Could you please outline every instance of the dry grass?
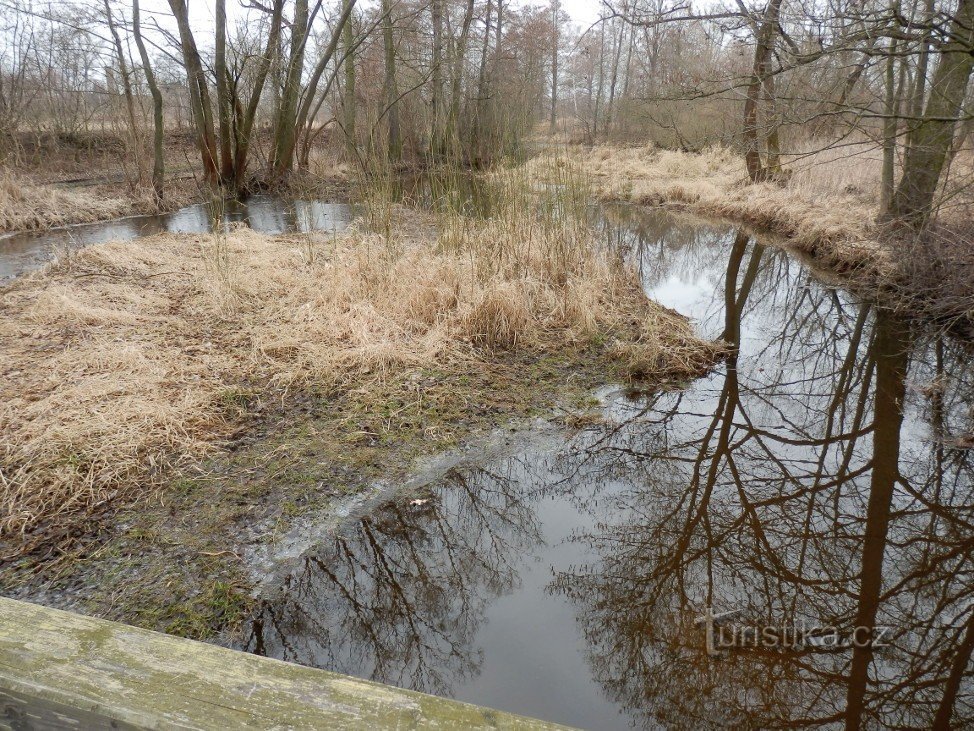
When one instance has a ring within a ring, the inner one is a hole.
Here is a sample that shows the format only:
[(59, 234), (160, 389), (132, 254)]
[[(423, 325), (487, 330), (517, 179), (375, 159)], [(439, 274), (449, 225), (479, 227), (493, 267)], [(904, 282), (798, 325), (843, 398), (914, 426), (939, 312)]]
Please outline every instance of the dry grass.
[(397, 207), (392, 239), (354, 228), (338, 238), (297, 236), (267, 237), (242, 228), (223, 235), (158, 235), (141, 241), (93, 246), (13, 284), (0, 299), (0, 433), (4, 438), (0, 462), (0, 534), (42, 540), (118, 496), (134, 497), (149, 490), (169, 468), (196, 461), (218, 447), (228, 428), (226, 402), (242, 389), (257, 384), (263, 393), (281, 395), (306, 387), (333, 393), (426, 366), (474, 368), (494, 350), (513, 347), (542, 349), (591, 348), (595, 342), (629, 360), (643, 378), (685, 378), (711, 366), (718, 346), (697, 340), (687, 320), (647, 300), (634, 273), (610, 252), (594, 247), (591, 232), (569, 217), (529, 215), (530, 205), (511, 205), (503, 216), (483, 223), (457, 216), (440, 221), (441, 237), (432, 218)]
[(0, 230), (8, 231), (42, 229), (73, 223), (81, 223), (121, 216), (129, 212), (130, 202), (120, 198), (103, 198), (92, 195), (90, 191), (78, 190), (65, 190), (43, 185), (32, 185), (11, 174), (0, 175)]
[[(887, 273), (891, 265), (886, 250), (876, 243), (876, 203), (866, 191), (873, 190), (871, 178), (877, 174), (873, 160), (862, 155), (840, 158), (838, 151), (798, 157), (790, 166), (795, 172), (788, 184), (747, 184), (743, 158), (727, 148), (715, 147), (698, 154), (663, 150), (651, 147), (627, 148), (598, 147), (566, 153), (587, 172), (601, 197), (654, 205), (668, 205), (732, 219), (785, 236), (798, 248), (816, 256), (826, 264), (840, 271), (865, 268)], [(534, 164), (539, 175), (546, 175), (543, 161)]]
[[(79, 187), (75, 189), (33, 184), (10, 172), (0, 170), (0, 231), (40, 230), (61, 226), (95, 222), (130, 215), (159, 212), (159, 208), (149, 190), (143, 189), (135, 193), (111, 185)], [(164, 206), (167, 210), (186, 205), (195, 197), (193, 181), (184, 181), (190, 185), (171, 183), (167, 187), (167, 199)]]

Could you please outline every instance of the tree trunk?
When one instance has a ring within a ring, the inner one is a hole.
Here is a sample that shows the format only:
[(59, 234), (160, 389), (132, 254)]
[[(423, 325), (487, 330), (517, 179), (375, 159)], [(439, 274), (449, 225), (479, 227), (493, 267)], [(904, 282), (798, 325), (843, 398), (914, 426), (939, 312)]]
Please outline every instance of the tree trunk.
[(884, 127), (883, 134), (883, 160), (881, 181), (880, 212), (881, 216), (886, 216), (890, 211), (894, 192), (895, 178), (894, 168), (895, 164), (896, 133), (897, 129), (896, 69), (898, 42), (895, 38), (890, 40), (889, 54), (886, 60), (885, 77)]
[[(343, 31), (345, 84), (342, 107), (344, 122), (344, 130), (349, 159), (353, 160), (357, 157), (356, 138), (356, 107), (355, 96), (356, 92), (354, 27), (350, 19), (345, 25)], [(348, 5), (355, 0), (345, 0)]]
[(235, 180), (232, 148), (233, 132), (231, 125), (231, 104), (226, 63), (226, 0), (216, 0), (215, 11), (215, 47), (214, 70), (216, 78), (217, 107), (219, 128), (220, 174), (221, 184), (233, 184)]
[(443, 128), (444, 118), (443, 58), (443, 33), (442, 0), (431, 0), (431, 14), (433, 35), (432, 42), (432, 102), (431, 149), (434, 157), (441, 156), (444, 152)]
[(399, 116), (398, 91), (396, 76), (396, 67), (395, 50), (393, 34), (393, 22), (391, 8), (391, 0), (382, 0), (383, 24), (383, 39), (385, 62), (385, 98), (388, 127), (388, 158), (391, 163), (395, 163), (401, 160), (402, 154), (402, 146)]
[(350, 23), (350, 18), (355, 6), (355, 0), (350, 0), (344, 4), (342, 13), (334, 28), (328, 45), (317, 62), (301, 99), (299, 109), (294, 123), (295, 134), (292, 138), (292, 145), (288, 154), (292, 160), (297, 134), (305, 133), (305, 143), (302, 153), (302, 158), (306, 160), (309, 152), (308, 146), (311, 138), (310, 132), (307, 128), (315, 116), (339, 69), (335, 69), (334, 73), (330, 75), (326, 88), (318, 105), (313, 108), (314, 101), (321, 78), (336, 52), (345, 27)]
[(598, 66), (598, 80), (596, 90), (593, 114), (593, 122), (592, 126), (593, 142), (597, 140), (601, 110), (604, 81), (605, 34), (605, 23), (600, 23), (600, 48), (597, 60)]
[(283, 16), (284, 0), (274, 0), (271, 10), (271, 22), (266, 48), (259, 62), (254, 80), (254, 85), (248, 105), (242, 116), (236, 146), (233, 174), (234, 188), (238, 190), (242, 187), (246, 173), (250, 145), (258, 108), (265, 82), (279, 48)]
[(766, 124), (767, 128), (766, 145), (767, 154), (765, 176), (772, 179), (781, 174), (782, 170), (781, 166), (780, 119), (778, 114), (775, 87), (775, 79), (773, 75), (767, 74), (763, 81), (764, 98), (766, 110)]
[(132, 150), (134, 156), (138, 182), (142, 182), (142, 155), (141, 144), (138, 132), (138, 124), (135, 109), (134, 98), (123, 46), (111, 11), (109, 0), (104, 0), (104, 6), (109, 29), (112, 36), (118, 62), (128, 117)]
[(556, 130), (557, 120), (558, 86), (558, 61), (560, 34), (559, 16), (560, 10), (560, 0), (552, 0), (551, 12), (552, 16), (552, 48), (551, 71), (551, 101), (549, 121), (549, 134), (554, 134)]
[(607, 139), (612, 127), (619, 65), (621, 60), (624, 42), (626, 25), (620, 21), (618, 37), (613, 40), (614, 50), (609, 88), (609, 93), (606, 110), (606, 115), (604, 127), (604, 133)]
[(157, 205), (163, 201), (164, 191), (164, 130), (163, 99), (154, 74), (141, 31), (139, 0), (133, 0), (132, 18), (133, 26), (133, 34), (153, 102), (153, 121), (154, 125), (153, 152), (154, 157), (152, 179), (153, 192)]
[(447, 133), (447, 143), (459, 149), (460, 147), (457, 129), (460, 114), (461, 98), (461, 88), (470, 28), (473, 18), (474, 0), (468, 0), (463, 19), (459, 39), (455, 51), (455, 57), (452, 67), (451, 94)]
[(892, 214), (918, 227), (925, 225), (931, 214), (941, 174), (952, 140), (957, 118), (962, 106), (974, 62), (974, 0), (960, 0), (957, 11), (950, 25), (949, 40), (942, 47), (937, 68), (933, 77), (924, 116), (911, 137), (904, 157), (903, 172), (894, 197)]
[(782, 0), (769, 0), (764, 17), (755, 34), (756, 43), (752, 74), (747, 90), (744, 108), (744, 126), (743, 133), (745, 148), (745, 159), (748, 176), (753, 183), (766, 179), (767, 173), (762, 163), (758, 130), (758, 108), (762, 90), (765, 86), (768, 76), (768, 70), (774, 42), (774, 31), (777, 24)]
[(470, 137), (468, 148), (473, 151), (474, 162), (479, 165), (482, 155), (482, 131), (487, 111), (487, 100), (489, 93), (488, 61), (490, 45), (491, 14), (493, 7), (492, 0), (487, 0), (485, 11), (485, 23), (483, 43), (481, 50), (480, 64), (478, 77), (476, 105), (476, 111), (473, 122), (470, 128)]
[(925, 7), (924, 28), (918, 57), (916, 75), (911, 96), (909, 113), (911, 118), (909, 125), (910, 131), (906, 141), (910, 143), (919, 123), (919, 119), (922, 114), (926, 96), (926, 78), (928, 74), (931, 32), (929, 27), (935, 18), (934, 0), (926, 0)]
[(291, 32), (289, 59), (275, 126), (273, 147), (270, 160), (271, 176), (275, 179), (281, 179), (289, 173), (293, 165), (293, 155), (296, 139), (296, 122), (307, 37), (309, 30), (309, 15), (308, 0), (296, 0)]
[(213, 126), (212, 111), (207, 83), (201, 61), (189, 23), (187, 6), (185, 0), (168, 0), (177, 23), (190, 95), (190, 105), (197, 133), (197, 141), (203, 164), (204, 178), (209, 185), (214, 186), (218, 183), (216, 139)]

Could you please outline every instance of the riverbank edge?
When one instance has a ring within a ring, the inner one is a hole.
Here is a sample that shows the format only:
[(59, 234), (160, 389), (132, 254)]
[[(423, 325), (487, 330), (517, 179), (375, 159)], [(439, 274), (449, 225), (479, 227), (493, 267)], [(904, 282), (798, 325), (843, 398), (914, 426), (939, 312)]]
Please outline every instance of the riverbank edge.
[(538, 158), (533, 172), (543, 178), (547, 175), (545, 166), (571, 164), (580, 167), (599, 201), (657, 207), (676, 212), (687, 212), (726, 222), (744, 225), (759, 235), (769, 235), (769, 241), (808, 255), (822, 268), (847, 277), (854, 275), (871, 284), (888, 283), (895, 274), (891, 247), (882, 241), (883, 227), (875, 222), (876, 212), (853, 196), (840, 196), (829, 204), (808, 198), (784, 183), (771, 182), (752, 184), (747, 181), (742, 160), (724, 147), (701, 152), (673, 152), (652, 147), (626, 148), (596, 146), (591, 148), (568, 148), (551, 159)]
[[(322, 434), (337, 434), (343, 422), (361, 417), (362, 404), (335, 403), (323, 408), (312, 394), (266, 413), (246, 413), (239, 435), (208, 463), (169, 475), (143, 500), (92, 517), (87, 529), (70, 548), (51, 556), (28, 556), (0, 570), (0, 595), (188, 638), (240, 647), (245, 623), (267, 591), (271, 593), (305, 551), (378, 505), (415, 499), (446, 465), (451, 468), (496, 456), (496, 440), (521, 443), (543, 433), (547, 439), (600, 421), (602, 407), (595, 390), (623, 380), (616, 364), (592, 350), (573, 356), (513, 356), (478, 383), (470, 383), (462, 372), (450, 374), (441, 391), (451, 391), (454, 401), (475, 403), (476, 408), (459, 419), (453, 414), (425, 414), (422, 428), (394, 436), (380, 447), (349, 435), (322, 440)], [(682, 382), (641, 383), (649, 391), (682, 387)], [(250, 404), (262, 400), (255, 389), (246, 396)], [(501, 394), (500, 407), (487, 402)]]

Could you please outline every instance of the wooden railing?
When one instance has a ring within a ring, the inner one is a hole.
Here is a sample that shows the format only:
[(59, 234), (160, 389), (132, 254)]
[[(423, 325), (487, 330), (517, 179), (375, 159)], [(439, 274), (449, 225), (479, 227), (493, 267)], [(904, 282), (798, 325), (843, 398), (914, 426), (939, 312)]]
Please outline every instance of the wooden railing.
[(69, 728), (80, 729), (279, 729), (302, 728), (327, 729), (507, 729), (546, 730), (560, 727), (545, 722), (193, 641), (0, 597), (0, 728), (25, 729)]

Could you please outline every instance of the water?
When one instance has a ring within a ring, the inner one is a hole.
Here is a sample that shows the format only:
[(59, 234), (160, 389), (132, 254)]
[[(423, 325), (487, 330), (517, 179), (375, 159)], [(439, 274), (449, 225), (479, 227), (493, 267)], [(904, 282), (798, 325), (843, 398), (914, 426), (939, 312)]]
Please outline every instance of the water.
[[(629, 208), (609, 208), (599, 224), (607, 240), (626, 248), (639, 266), (649, 295), (695, 319), (701, 331), (737, 347), (728, 362), (680, 392), (644, 396), (606, 388), (603, 424), (526, 444), (472, 468), (456, 469), (426, 488), (420, 505), (395, 499), (349, 524), (303, 556), (276, 592), (269, 592), (250, 628), (248, 649), (263, 654), (586, 728), (928, 726), (948, 714), (959, 726), (974, 724), (969, 661), (974, 642), (974, 500), (970, 489), (974, 391), (967, 347), (916, 329), (813, 276), (799, 260), (729, 229)], [(820, 641), (706, 651), (704, 627), (695, 622), (708, 609), (739, 612), (724, 622), (725, 632), (747, 628), (834, 627), (842, 636), (835, 647)], [(874, 634), (885, 647), (849, 642), (856, 626)]]
[[(23, 273), (38, 268), (51, 258), (52, 252), (64, 248), (73, 248), (116, 240), (125, 241), (157, 233), (200, 233), (212, 231), (213, 217), (206, 204), (197, 204), (166, 214), (135, 216), (103, 222), (71, 226), (43, 231), (15, 233), (0, 237), (0, 285)], [(269, 196), (252, 196), (243, 202), (229, 201), (222, 217), (224, 223), (242, 222), (259, 232), (270, 234), (312, 230), (339, 231), (354, 217), (352, 207), (347, 204), (297, 200), (287, 201)]]

